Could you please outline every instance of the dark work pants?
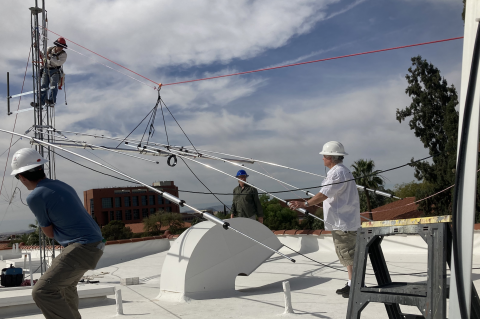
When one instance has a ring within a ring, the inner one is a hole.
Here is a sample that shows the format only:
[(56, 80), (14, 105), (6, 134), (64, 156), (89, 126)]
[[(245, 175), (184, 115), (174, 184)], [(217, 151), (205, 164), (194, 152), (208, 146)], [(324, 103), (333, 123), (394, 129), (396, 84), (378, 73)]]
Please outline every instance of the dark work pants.
[(64, 249), (61, 254), (54, 259), (51, 266), (41, 277), (35, 285), (32, 292), (33, 299), (42, 312), (46, 319), (80, 319), (81, 316), (78, 310), (78, 303), (77, 284), (86, 271), (94, 269), (103, 253), (103, 251), (95, 247), (101, 242), (83, 245), (77, 243), (71, 244)]

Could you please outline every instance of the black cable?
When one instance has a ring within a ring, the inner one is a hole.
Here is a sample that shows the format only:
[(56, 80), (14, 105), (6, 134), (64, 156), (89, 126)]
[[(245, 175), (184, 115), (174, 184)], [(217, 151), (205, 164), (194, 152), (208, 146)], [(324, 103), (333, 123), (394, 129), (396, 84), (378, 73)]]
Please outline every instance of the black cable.
[[(205, 183), (203, 183), (200, 179), (193, 171), (182, 157), (180, 157), (180, 158), (195, 177), (217, 200), (231, 211), (230, 207), (229, 207), (224, 203), (207, 187)], [(169, 112), (170, 114), (177, 124), (191, 144), (193, 148), (197, 151), (195, 147), (176, 119), (175, 118), (161, 98), (160, 99), (160, 95), (159, 98), (165, 106)], [(164, 119), (164, 124), (166, 135), (167, 133), (167, 129), (166, 124)], [(163, 110), (161, 107), (162, 111), (162, 117), (163, 115)], [(167, 144), (169, 144), (168, 142), (167, 140)]]
[[(167, 131), (165, 119), (164, 115), (163, 108), (162, 104), (160, 104), (161, 108), (161, 111), (164, 124), (165, 132), (168, 146), (169, 145), (170, 145)], [(169, 148), (170, 147), (167, 147), (167, 151)]]
[(149, 135), (147, 139), (147, 146), (151, 135), (152, 137), (155, 130), (154, 127), (155, 117), (156, 119), (156, 113), (158, 109), (158, 105), (160, 102), (160, 94), (155, 105), (154, 110), (147, 124), (141, 139), (140, 141), (140, 145), (142, 143), (143, 139), (148, 128), (150, 127), (149, 131)]
[[(339, 271), (344, 272), (348, 272), (348, 271), (341, 268), (336, 267), (325, 264), (311, 258), (295, 250), (288, 246), (283, 244), (283, 246), (291, 250), (297, 254), (302, 256), (312, 261), (325, 267), (326, 267)], [(403, 273), (389, 272), (390, 274), (395, 275), (416, 275), (427, 274), (427, 272), (409, 273)], [(374, 276), (375, 274), (370, 273), (366, 273), (366, 275), (369, 275)]]
[[(197, 150), (185, 132), (176, 119), (173, 114), (169, 109), (163, 100), (163, 98), (161, 101), (170, 114), (177, 124), (182, 131), (185, 136), (188, 140), (197, 153), (199, 152)], [(167, 144), (169, 144), (168, 142)]]
[[(52, 150), (52, 152), (78, 165), (98, 173), (120, 180), (140, 185), (140, 184), (137, 183), (130, 180), (125, 179), (106, 173), (99, 171), (79, 163), (75, 161), (65, 157)], [(177, 190), (180, 192), (196, 194), (211, 195), (227, 196), (240, 195), (250, 195), (248, 194), (239, 194), (227, 193), (205, 192), (196, 191), (182, 190)], [(294, 192), (298, 190), (300, 190), (316, 188), (323, 187), (321, 186), (314, 186), (316, 187), (301, 188), (294, 190), (275, 191), (267, 192), (260, 192), (257, 194), (262, 195), (266, 195), (270, 194), (283, 193)]]
[(20, 188), (16, 187), (14, 188), (19, 190), (19, 194), (20, 200), (21, 201), (23, 205), (28, 206), (28, 205), (23, 202)]
[(61, 157), (65, 159), (78, 165), (93, 171), (107, 176), (112, 177), (116, 179), (129, 182), (135, 184), (142, 185), (138, 183), (131, 180), (124, 179), (110, 174), (99, 171), (84, 165), (79, 163), (64, 156), (52, 150), (52, 152)]
[[(459, 142), (454, 192), (452, 204), (452, 229), (453, 249), (452, 253), (454, 261), (455, 279), (457, 289), (458, 301), (461, 318), (468, 318), (468, 308), (471, 306), (467, 304), (465, 293), (465, 286), (463, 269), (462, 246), (462, 239), (459, 235), (461, 231), (458, 227), (460, 225), (462, 211), (458, 212), (458, 202), (461, 184), (464, 179), (466, 155), (467, 149), (468, 134), (475, 93), (475, 89), (477, 80), (478, 67), (480, 58), (480, 23), (478, 23), (474, 47), (466, 96), (465, 106), (463, 114), (462, 127)], [(470, 223), (474, 221), (465, 221)], [(468, 285), (472, 285), (469, 281)]]
[(226, 207), (227, 207), (229, 211), (231, 211), (230, 207), (229, 207), (225, 204), (209, 189), (198, 177), (189, 166), (184, 159), (180, 157), (180, 158), (191, 172), (196, 178), (206, 189), (210, 191), (210, 195), (211, 194), (221, 203)]
[(135, 131), (148, 116), (157, 106), (157, 104), (155, 107), (151, 109), (138, 125), (121, 141), (116, 147), (117, 148)]

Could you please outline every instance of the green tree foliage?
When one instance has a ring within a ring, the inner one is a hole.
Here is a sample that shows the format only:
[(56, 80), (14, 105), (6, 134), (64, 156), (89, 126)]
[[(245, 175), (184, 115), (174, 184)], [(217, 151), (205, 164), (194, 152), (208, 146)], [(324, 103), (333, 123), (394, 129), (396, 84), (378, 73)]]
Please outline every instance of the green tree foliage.
[[(408, 118), (410, 129), (414, 131), (415, 136), (419, 138), (432, 157), (432, 163), (426, 161), (415, 163), (413, 157), (411, 166), (415, 168), (414, 176), (418, 180), (430, 184), (432, 193), (441, 191), (454, 183), (454, 173), (456, 165), (457, 134), (459, 116), (455, 108), (458, 103), (458, 97), (454, 85), (448, 86), (447, 81), (441, 77), (439, 70), (420, 56), (411, 58), (412, 66), (408, 70), (406, 77), (408, 84), (406, 92), (412, 99), (412, 103), (403, 110), (397, 109), (396, 118), (400, 123)], [(442, 215), (450, 213), (452, 200), (451, 191), (447, 191), (421, 203), (419, 208), (427, 215)], [(417, 200), (425, 197), (422, 188), (416, 195)]]
[[(384, 178), (379, 174), (380, 170), (375, 170), (375, 164), (373, 160), (360, 159), (351, 164), (354, 169), (352, 172), (357, 184), (368, 188), (375, 189), (383, 188), (384, 182)], [(378, 204), (378, 200), (375, 195), (375, 202), (372, 202), (371, 194), (367, 191), (359, 194), (365, 198), (367, 211), (371, 212), (372, 208), (379, 207), (371, 204)], [(370, 218), (373, 219), (370, 212)]]
[(224, 211), (218, 211), (220, 212), (216, 212), (215, 216), (218, 218), (223, 220), (224, 219), (230, 219), (231, 214), (227, 213), (222, 212)]
[(34, 229), (34, 232), (30, 233), (27, 238), (27, 240), (23, 243), (30, 246), (36, 245), (39, 245), (39, 237), (40, 227), (38, 226), (38, 222), (36, 219), (35, 224), (30, 224), (27, 226), (31, 229)]
[(164, 210), (160, 210), (155, 213), (143, 219), (144, 227), (144, 231), (152, 235), (160, 235), (162, 226), (168, 227), (170, 234), (176, 234), (181, 233), (184, 229), (184, 223), (181, 214), (162, 211)]
[[(324, 229), (324, 222), (317, 219), (309, 215), (309, 216), (301, 221), (300, 226), (301, 229), (309, 230), (313, 230)], [(316, 216), (321, 218), (322, 220), (323, 218), (323, 210), (322, 208), (318, 208), (315, 213)]]
[(181, 233), (184, 229), (184, 223), (181, 214), (169, 212), (168, 212), (161, 214), (161, 221), (162, 225), (167, 226), (171, 234), (177, 234)]
[(402, 198), (411, 197), (415, 197), (420, 193), (430, 193), (431, 195), (432, 187), (432, 186), (426, 182), (416, 183), (418, 182), (412, 181), (411, 182), (398, 184), (395, 185), (394, 192), (395, 196)]
[(151, 235), (159, 235), (161, 232), (161, 228), (163, 224), (162, 215), (166, 212), (162, 211), (157, 211), (156, 213), (152, 214), (147, 217), (143, 219), (144, 228), (145, 229), (143, 230)]
[(116, 220), (112, 220), (106, 225), (102, 227), (101, 232), (102, 230), (102, 235), (107, 241), (109, 240), (113, 240), (128, 239), (132, 238), (133, 234), (130, 228), (124, 226), (126, 225), (122, 221)]
[(276, 199), (271, 199), (267, 194), (262, 194), (259, 198), (263, 209), (264, 215), (264, 225), (272, 230), (295, 229), (300, 229), (296, 212), (289, 209), (281, 206), (279, 201)]

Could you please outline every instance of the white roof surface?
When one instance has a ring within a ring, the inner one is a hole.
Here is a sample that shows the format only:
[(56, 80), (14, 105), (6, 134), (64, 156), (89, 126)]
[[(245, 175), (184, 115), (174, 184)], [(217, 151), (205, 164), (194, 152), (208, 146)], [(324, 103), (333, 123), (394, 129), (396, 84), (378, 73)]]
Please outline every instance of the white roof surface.
[[(248, 277), (236, 277), (236, 295), (220, 299), (192, 300), (186, 302), (155, 300), (159, 292), (160, 273), (167, 251), (97, 270), (93, 273), (111, 272), (99, 279), (101, 285), (113, 285), (122, 290), (124, 317), (145, 319), (154, 318), (275, 318), (284, 312), (284, 298), (282, 282), (288, 280), (291, 286), (294, 313), (286, 316), (304, 318), (345, 318), (348, 300), (335, 294), (335, 290), (344, 286), (347, 279), (346, 273), (323, 267), (300, 256), (294, 256), (288, 249), (284, 248), (280, 251), (298, 260), (295, 264), (274, 255)], [(386, 252), (387, 263), (391, 272), (404, 273), (413, 273), (427, 270), (427, 254), (396, 255)], [(83, 318), (110, 318), (116, 315), (114, 296), (110, 296), (98, 306), (80, 309)], [(362, 318), (387, 318), (384, 305), (372, 303), (367, 306), (362, 314)], [(328, 254), (316, 252), (306, 255), (312, 258), (336, 267), (341, 267), (334, 253)], [(427, 277), (422, 275), (404, 276), (392, 275), (393, 281), (424, 281)], [(140, 285), (120, 286), (120, 277), (140, 277)], [(403, 312), (421, 314), (416, 308), (401, 306)], [(478, 287), (480, 276), (480, 270), (474, 270), (473, 278)], [(473, 255), (473, 267), (480, 267), (480, 256)], [(15, 318), (43, 318), (42, 314), (21, 316)], [(375, 285), (375, 278), (367, 275), (366, 284)]]

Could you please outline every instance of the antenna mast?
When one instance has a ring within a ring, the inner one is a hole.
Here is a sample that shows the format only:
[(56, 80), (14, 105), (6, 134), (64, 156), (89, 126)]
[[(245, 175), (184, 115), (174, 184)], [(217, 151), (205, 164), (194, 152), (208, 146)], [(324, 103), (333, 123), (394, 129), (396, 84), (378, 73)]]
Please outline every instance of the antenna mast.
[[(28, 8), (31, 12), (31, 34), (32, 66), (33, 92), (33, 100), (34, 112), (33, 127), (35, 130), (35, 139), (44, 140), (50, 143), (54, 142), (53, 136), (46, 134), (44, 135), (43, 131), (49, 128), (53, 128), (55, 114), (53, 106), (49, 106), (47, 102), (45, 105), (40, 105), (42, 91), (41, 90), (41, 85), (42, 76), (49, 76), (49, 71), (44, 60), (47, 56), (47, 44), (48, 40), (47, 33), (47, 14), (45, 8), (45, 0), (42, 0), (42, 8), (38, 8), (38, 0), (35, 0), (35, 7)], [(40, 269), (42, 276), (48, 267), (48, 262), (55, 258), (55, 251), (54, 240), (47, 238), (39, 229), (39, 240), (40, 258), (41, 264)], [(36, 144), (35, 148), (48, 162), (44, 164), (44, 169), (48, 178), (52, 179), (56, 179), (54, 154), (51, 148)], [(48, 93), (48, 87), (44, 93)], [(41, 12), (41, 19), (38, 17)]]

